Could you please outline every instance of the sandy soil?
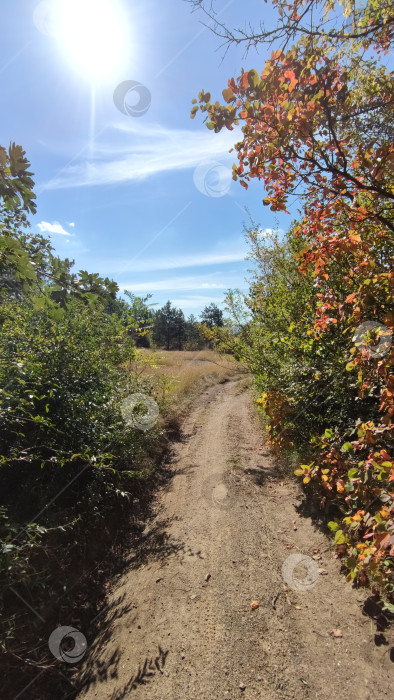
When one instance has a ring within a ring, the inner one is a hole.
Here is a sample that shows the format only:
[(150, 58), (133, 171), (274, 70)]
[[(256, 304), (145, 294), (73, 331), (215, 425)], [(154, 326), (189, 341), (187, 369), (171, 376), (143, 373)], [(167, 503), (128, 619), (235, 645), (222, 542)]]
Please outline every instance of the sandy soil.
[[(326, 536), (298, 511), (303, 497), (294, 477), (280, 470), (264, 441), (250, 397), (239, 380), (208, 388), (196, 401), (183, 426), (184, 439), (175, 445), (171, 466), (176, 476), (157, 494), (156, 517), (147, 524), (140, 550), (131, 552), (127, 572), (111, 584), (110, 605), (102, 615), (101, 630), (95, 641), (88, 640), (90, 648), (81, 672), (86, 684), (79, 700), (135, 698), (139, 700), (171, 700), (255, 698), (301, 698), (374, 700), (393, 696), (393, 632), (376, 629), (376, 622), (362, 612), (368, 594), (347, 584)], [(307, 566), (294, 567), (289, 555), (308, 555)]]

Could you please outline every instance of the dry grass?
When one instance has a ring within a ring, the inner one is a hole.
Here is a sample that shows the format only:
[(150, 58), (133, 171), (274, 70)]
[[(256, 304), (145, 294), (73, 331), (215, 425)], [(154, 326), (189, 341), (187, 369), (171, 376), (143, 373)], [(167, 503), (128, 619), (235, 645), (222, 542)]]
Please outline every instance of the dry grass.
[(139, 376), (150, 381), (153, 389), (152, 394), (159, 404), (161, 414), (167, 420), (179, 417), (184, 411), (191, 400), (209, 386), (227, 381), (242, 370), (241, 366), (229, 355), (222, 355), (211, 350), (195, 351), (155, 351), (140, 349), (137, 364), (130, 367), (131, 371), (138, 369)]

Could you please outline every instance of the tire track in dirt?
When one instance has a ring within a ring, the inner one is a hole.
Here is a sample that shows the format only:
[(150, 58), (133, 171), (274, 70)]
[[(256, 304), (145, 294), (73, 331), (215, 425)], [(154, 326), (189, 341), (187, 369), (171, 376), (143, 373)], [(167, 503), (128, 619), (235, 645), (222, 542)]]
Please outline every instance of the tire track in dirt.
[[(362, 604), (368, 594), (352, 589), (339, 572), (339, 563), (333, 556), (329, 540), (309, 520), (298, 515), (296, 508), (303, 498), (289, 468), (285, 475), (262, 440), (252, 401), (241, 380), (212, 387), (197, 399), (183, 426), (184, 440), (176, 445), (170, 467), (176, 472), (169, 486), (158, 493), (156, 518), (147, 525), (144, 535), (145, 564), (130, 556), (130, 567), (112, 587), (110, 613), (103, 618), (101, 631), (92, 645), (82, 673), (91, 681), (79, 695), (80, 700), (134, 698), (144, 700), (209, 700), (218, 698), (315, 699), (353, 698), (369, 700), (391, 696), (392, 663), (390, 657), (393, 633), (386, 633), (385, 643), (377, 647), (373, 622), (362, 614)], [(282, 564), (291, 553), (321, 556), (318, 564), (324, 572), (310, 591), (295, 591), (288, 587), (281, 574)], [(329, 633), (340, 627), (342, 638), (333, 638)], [(251, 602), (256, 600), (260, 606), (252, 611)]]

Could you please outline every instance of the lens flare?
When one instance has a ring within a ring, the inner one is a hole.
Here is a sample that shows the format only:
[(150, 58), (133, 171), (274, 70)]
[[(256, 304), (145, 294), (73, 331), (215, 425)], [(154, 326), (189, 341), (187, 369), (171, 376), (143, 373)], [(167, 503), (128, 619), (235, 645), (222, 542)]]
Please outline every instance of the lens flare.
[(98, 83), (113, 79), (127, 60), (127, 20), (123, 8), (117, 0), (59, 0), (53, 7), (53, 14), (57, 40), (67, 59), (82, 76), (94, 83)]

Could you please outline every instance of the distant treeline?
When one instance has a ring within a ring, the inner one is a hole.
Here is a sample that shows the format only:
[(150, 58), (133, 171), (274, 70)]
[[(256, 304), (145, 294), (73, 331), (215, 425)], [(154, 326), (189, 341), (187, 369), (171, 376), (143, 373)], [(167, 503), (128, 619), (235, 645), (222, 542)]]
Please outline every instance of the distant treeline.
[(138, 324), (132, 333), (137, 347), (156, 347), (168, 350), (177, 349), (194, 350), (204, 348), (211, 342), (207, 336), (207, 331), (224, 326), (223, 313), (214, 302), (205, 307), (200, 316), (200, 323), (193, 314), (186, 319), (182, 310), (174, 307), (169, 300), (160, 310), (153, 310), (154, 305), (149, 303), (150, 295), (143, 298), (134, 296), (130, 292), (126, 292), (131, 305), (131, 313)]

